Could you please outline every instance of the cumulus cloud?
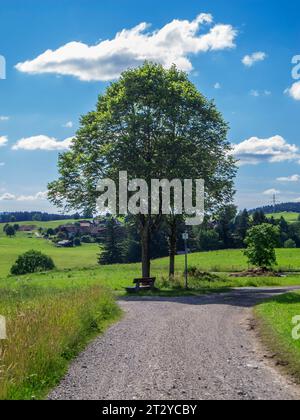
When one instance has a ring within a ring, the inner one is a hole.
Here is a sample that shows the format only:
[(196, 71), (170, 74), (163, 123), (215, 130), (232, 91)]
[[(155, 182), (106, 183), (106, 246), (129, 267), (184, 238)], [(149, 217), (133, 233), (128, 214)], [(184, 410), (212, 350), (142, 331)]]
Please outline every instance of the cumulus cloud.
[(24, 202), (29, 201), (27, 202), (42, 200), (46, 200), (47, 198), (47, 192), (39, 192), (33, 195), (16, 195), (7, 192), (0, 196), (0, 201), (15, 201)]
[(242, 63), (247, 67), (252, 67), (254, 64), (258, 62), (263, 61), (267, 58), (267, 54), (264, 52), (256, 52), (250, 55), (246, 55), (242, 60)]
[(300, 182), (300, 175), (296, 174), (288, 177), (281, 177), (277, 178), (277, 181), (282, 182)]
[(269, 189), (263, 192), (264, 195), (270, 195), (279, 194), (280, 192), (279, 190), (273, 189)]
[(290, 144), (281, 136), (277, 135), (269, 138), (263, 139), (257, 137), (253, 137), (238, 144), (233, 146), (233, 150), (232, 152), (241, 165), (255, 165), (268, 162), (273, 163), (296, 160), (300, 159), (299, 149), (296, 145)]
[(298, 101), (300, 101), (300, 80), (299, 82), (295, 82), (292, 86), (285, 91), (286, 95), (287, 94), (294, 99)]
[(214, 88), (218, 90), (219, 88), (220, 90), (222, 86), (221, 85), (218, 81), (216, 84), (215, 82)]
[(1, 122), (3, 121), (7, 121), (11, 118), (10, 117), (6, 116), (0, 116), (0, 120)]
[(55, 138), (44, 135), (32, 136), (34, 137), (24, 138), (20, 139), (12, 148), (14, 150), (22, 150), (33, 151), (37, 150), (50, 151), (60, 151), (69, 149), (74, 138), (68, 138), (62, 141), (60, 141)]
[(5, 193), (0, 196), (0, 201), (8, 201), (15, 200), (16, 198), (16, 196), (12, 194), (8, 193)]
[(5, 163), (4, 162), (0, 162), (0, 167), (6, 166), (5, 165)]
[(39, 192), (33, 195), (21, 195), (16, 197), (16, 200), (19, 201), (29, 201), (46, 200), (47, 198), (47, 192)]
[(0, 147), (2, 147), (6, 145), (8, 141), (8, 140), (7, 136), (0, 136)]
[[(237, 32), (232, 25), (224, 24), (213, 24), (213, 17), (209, 14), (201, 14), (194, 20), (174, 20), (158, 30), (150, 31), (148, 23), (142, 23), (131, 29), (124, 29), (111, 40), (105, 40), (95, 45), (90, 46), (81, 42), (70, 42), (55, 50), (48, 50), (34, 59), (19, 63), (15, 66), (18, 71), (30, 74), (42, 74), (49, 73), (53, 74), (73, 76), (82, 81), (108, 81), (118, 78), (124, 70), (141, 65), (146, 60), (160, 63), (166, 67), (176, 64), (180, 70), (191, 71), (193, 67), (189, 56), (207, 52), (234, 48)], [(211, 26), (204, 32), (205, 25)]]

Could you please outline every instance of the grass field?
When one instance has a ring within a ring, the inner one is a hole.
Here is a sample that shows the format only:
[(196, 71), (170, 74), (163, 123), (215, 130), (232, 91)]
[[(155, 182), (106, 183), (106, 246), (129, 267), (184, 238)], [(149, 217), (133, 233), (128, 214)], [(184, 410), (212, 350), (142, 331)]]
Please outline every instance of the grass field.
[(50, 256), (54, 259), (55, 264), (58, 269), (66, 269), (96, 266), (97, 264), (97, 255), (99, 252), (99, 247), (95, 244), (84, 244), (80, 247), (68, 248), (56, 248), (51, 242), (44, 239), (33, 238), (29, 238), (22, 233), (18, 233), (15, 237), (9, 238), (4, 236), (0, 237), (0, 277), (8, 275), (12, 265), (20, 254), (32, 249), (40, 251)]
[[(22, 233), (18, 233), (16, 237), (10, 238), (5, 236), (0, 237), (0, 278), (8, 275), (12, 265), (20, 254), (32, 249), (41, 251), (52, 257), (58, 270), (71, 269), (91, 268), (97, 266), (97, 256), (99, 253), (99, 247), (95, 244), (85, 244), (80, 247), (70, 248), (57, 248), (49, 241), (33, 237), (29, 238)], [(197, 253), (189, 255), (189, 265), (200, 267), (203, 271), (224, 272), (235, 272), (242, 271), (248, 268), (247, 260), (242, 250), (226, 250), (220, 251)], [(277, 249), (278, 265), (278, 269), (284, 271), (300, 271), (300, 249)], [(168, 269), (168, 258), (153, 261), (153, 268), (156, 273), (166, 274)], [(184, 256), (178, 256), (176, 260), (176, 271), (182, 272), (184, 265)], [(129, 265), (135, 272), (140, 270), (133, 265)], [(125, 272), (129, 268), (124, 268)]]
[(300, 384), (300, 339), (297, 340), (293, 338), (292, 331), (295, 326), (292, 321), (295, 316), (300, 316), (300, 293), (290, 293), (285, 295), (277, 297), (256, 307), (255, 312), (259, 321), (262, 337), (265, 343), (276, 355), (276, 359), (291, 373), (296, 377)]
[(289, 223), (293, 223), (298, 221), (299, 219), (300, 214), (299, 213), (287, 212), (282, 212), (280, 213), (269, 214), (266, 216), (270, 217), (274, 217), (275, 219), (279, 219), (282, 217)]

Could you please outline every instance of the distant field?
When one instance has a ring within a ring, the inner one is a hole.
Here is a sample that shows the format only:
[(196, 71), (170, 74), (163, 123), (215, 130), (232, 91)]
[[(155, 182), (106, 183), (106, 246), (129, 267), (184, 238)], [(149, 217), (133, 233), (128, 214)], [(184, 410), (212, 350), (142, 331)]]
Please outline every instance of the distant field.
[(30, 238), (27, 237), (23, 234), (17, 234), (17, 236), (12, 238), (0, 237), (0, 276), (7, 276), (12, 265), (20, 254), (32, 249), (40, 251), (45, 253), (53, 258), (56, 266), (59, 269), (76, 269), (85, 267), (89, 267), (97, 265), (97, 255), (99, 252), (99, 247), (95, 244), (85, 244), (80, 247), (68, 248), (57, 248), (50, 242), (44, 239)]
[[(50, 229), (50, 228), (54, 229), (61, 225), (68, 224), (70, 224), (78, 222), (80, 220), (71, 219), (67, 219), (69, 220), (52, 221), (46, 222), (37, 222), (33, 221), (23, 222), (14, 222), (9, 224), (17, 224), (21, 226), (28, 225), (34, 225), (38, 228), (37, 229), (41, 227), (45, 229)], [(3, 232), (3, 228), (6, 223), (0, 223), (0, 237), (5, 235)], [(88, 219), (83, 219), (86, 220), (90, 220)]]
[(298, 221), (300, 214), (300, 213), (284, 212), (280, 213), (278, 213), (270, 214), (266, 215), (269, 217), (274, 217), (275, 219), (279, 219), (282, 217), (289, 223), (293, 223)]

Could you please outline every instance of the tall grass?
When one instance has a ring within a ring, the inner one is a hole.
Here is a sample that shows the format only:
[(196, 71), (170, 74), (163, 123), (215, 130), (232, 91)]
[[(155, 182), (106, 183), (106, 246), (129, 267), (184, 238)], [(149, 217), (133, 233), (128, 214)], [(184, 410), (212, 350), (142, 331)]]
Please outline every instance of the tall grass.
[(92, 337), (102, 331), (114, 320), (120, 315), (120, 310), (109, 292), (98, 286), (86, 288), (61, 290), (57, 289), (37, 288), (29, 286), (13, 290), (4, 288), (0, 292), (0, 314), (5, 316), (7, 320), (7, 331), (8, 339), (0, 342), (0, 399), (39, 399), (44, 397), (49, 389), (55, 385), (66, 371), (69, 362), (84, 346)]
[(263, 341), (268, 348), (274, 353), (278, 364), (283, 366), (286, 370), (294, 376), (298, 383), (300, 383), (300, 340), (293, 339), (292, 330), (295, 326), (292, 321), (294, 317), (300, 315), (300, 292), (294, 292), (287, 294), (278, 296), (260, 304), (255, 308), (255, 312)]

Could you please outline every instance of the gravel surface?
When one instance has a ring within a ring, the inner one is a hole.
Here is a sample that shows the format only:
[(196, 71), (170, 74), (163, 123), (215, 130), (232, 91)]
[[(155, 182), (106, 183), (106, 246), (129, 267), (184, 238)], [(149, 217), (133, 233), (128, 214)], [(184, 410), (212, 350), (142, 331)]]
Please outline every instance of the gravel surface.
[(50, 395), (49, 399), (76, 400), (128, 400), (135, 399), (154, 400), (171, 399), (187, 400), (191, 399), (202, 400), (255, 400), (259, 399), (276, 400), (285, 400), (300, 399), (299, 390), (287, 379), (282, 376), (268, 361), (257, 345), (257, 341), (251, 325), (251, 308), (258, 301), (292, 289), (237, 289), (227, 294), (176, 298), (142, 298), (134, 297), (119, 301), (126, 314), (123, 320), (109, 329), (104, 336), (98, 338), (73, 362), (68, 373), (61, 383)]

